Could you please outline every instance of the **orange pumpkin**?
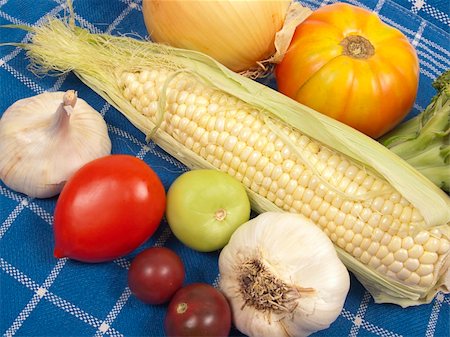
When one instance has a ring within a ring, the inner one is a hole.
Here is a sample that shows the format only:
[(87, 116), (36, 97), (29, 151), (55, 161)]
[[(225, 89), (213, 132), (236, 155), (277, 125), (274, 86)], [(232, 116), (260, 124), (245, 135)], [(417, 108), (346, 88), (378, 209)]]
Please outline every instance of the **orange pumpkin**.
[(377, 138), (390, 130), (400, 122), (410, 111), (416, 98), (419, 78), (419, 66), (417, 54), (414, 48), (400, 31), (382, 22), (376, 14), (364, 9), (344, 3), (337, 3), (319, 8), (297, 27), (287, 52), (275, 71), (278, 88), (284, 94), (320, 112), (351, 126), (372, 137)]

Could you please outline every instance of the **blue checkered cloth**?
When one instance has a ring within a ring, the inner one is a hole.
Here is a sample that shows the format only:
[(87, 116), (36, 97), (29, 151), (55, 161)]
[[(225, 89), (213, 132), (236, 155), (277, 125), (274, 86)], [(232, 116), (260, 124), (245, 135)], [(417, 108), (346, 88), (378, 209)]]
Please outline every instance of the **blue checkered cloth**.
[[(185, 283), (202, 282), (218, 285), (218, 253), (199, 253), (185, 247), (173, 236), (165, 221), (148, 242), (132, 254), (109, 263), (86, 264), (66, 259), (53, 258), (53, 238), (52, 227), (55, 198), (41, 200), (29, 198), (8, 188), (0, 181), (0, 332), (7, 336), (164, 336), (163, 321), (167, 305), (153, 306), (145, 305), (132, 296), (127, 285), (127, 270), (133, 257), (144, 248), (152, 246), (163, 246), (171, 248), (181, 256), (187, 271)], [(151, 142), (146, 144), (143, 135), (116, 110), (70, 73), (62, 76), (37, 78), (27, 69), (28, 63), (22, 50), (14, 47), (0, 47), (0, 114), (16, 100), (49, 91), (74, 89), (105, 117), (112, 142), (113, 153), (131, 154), (143, 159), (155, 169), (167, 189), (176, 177), (187, 169)], [(377, 12), (385, 22), (401, 30), (417, 49), (421, 68), (419, 94), (410, 117), (425, 109), (434, 93), (430, 83), (441, 73), (450, 67), (449, 2), (438, 0), (364, 0), (351, 3)], [(351, 277), (351, 289), (341, 314), (329, 329), (316, 333), (316, 336), (449, 336), (450, 298), (440, 293), (430, 304), (405, 309), (392, 305), (377, 305), (356, 279)], [(117, 34), (136, 33), (141, 36), (147, 36), (142, 16), (141, 0), (74, 0), (77, 23), (93, 32)], [(0, 24), (38, 25), (47, 15), (58, 16), (65, 12), (65, 0), (0, 0)], [(27, 41), (30, 36), (21, 30), (0, 29), (0, 42)], [(313, 0), (308, 0), (303, 3), (314, 9), (325, 3)], [(273, 78), (269, 78), (265, 84), (273, 85)], [(232, 336), (243, 336), (233, 329)]]

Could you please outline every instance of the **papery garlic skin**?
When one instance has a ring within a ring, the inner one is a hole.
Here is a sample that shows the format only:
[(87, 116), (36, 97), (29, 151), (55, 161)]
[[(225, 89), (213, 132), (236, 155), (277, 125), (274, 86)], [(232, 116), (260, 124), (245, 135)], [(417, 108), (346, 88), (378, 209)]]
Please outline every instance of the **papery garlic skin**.
[(88, 162), (97, 158), (111, 153), (111, 143), (108, 133), (106, 123), (101, 115), (83, 100), (77, 97), (75, 91), (70, 90), (66, 92), (47, 92), (31, 97), (19, 100), (11, 105), (3, 114), (0, 120), (0, 178), (8, 187), (31, 197), (44, 198), (55, 196), (61, 191), (66, 181), (75, 171)]
[[(220, 288), (228, 299), (231, 305), (234, 323), (241, 332), (249, 336), (261, 337), (285, 336), (294, 337), (307, 336), (317, 331), (325, 329), (338, 317), (343, 307), (350, 285), (349, 273), (338, 257), (334, 247), (329, 238), (309, 220), (298, 214), (271, 212), (266, 212), (240, 226), (233, 234), (227, 246), (221, 251), (219, 259), (220, 281)], [(250, 284), (251, 280), (242, 273), (242, 267), (246, 262), (255, 259), (259, 260), (273, 276), (287, 285), (298, 289), (298, 293), (293, 292), (288, 296), (292, 301), (281, 302), (288, 310), (259, 310), (249, 302), (245, 303), (243, 298), (241, 276)]]

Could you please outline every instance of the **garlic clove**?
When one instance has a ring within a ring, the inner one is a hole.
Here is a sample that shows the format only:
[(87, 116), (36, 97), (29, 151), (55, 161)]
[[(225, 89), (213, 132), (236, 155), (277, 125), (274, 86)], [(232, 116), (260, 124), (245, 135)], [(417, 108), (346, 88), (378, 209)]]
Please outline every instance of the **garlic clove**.
[(99, 157), (111, 154), (111, 142), (108, 135), (106, 123), (101, 115), (82, 99), (78, 98), (76, 91), (70, 90), (66, 92), (48, 92), (20, 100), (14, 103), (5, 111), (0, 120), (0, 174), (0, 178), (9, 188), (32, 197), (44, 198), (55, 196), (61, 191), (67, 179), (84, 164)]

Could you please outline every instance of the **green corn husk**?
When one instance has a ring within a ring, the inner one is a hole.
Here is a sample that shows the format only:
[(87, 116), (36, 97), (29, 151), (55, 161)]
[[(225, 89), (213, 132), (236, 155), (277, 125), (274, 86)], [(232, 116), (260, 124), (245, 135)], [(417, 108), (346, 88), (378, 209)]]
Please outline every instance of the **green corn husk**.
[[(41, 74), (72, 71), (85, 83), (121, 112), (139, 129), (147, 136), (151, 136), (155, 143), (191, 168), (213, 168), (211, 164), (184, 148), (175, 147), (173, 139), (163, 131), (156, 129), (157, 123), (139, 113), (128, 100), (124, 98), (118, 83), (118, 79), (121, 73), (149, 69), (167, 69), (173, 71), (173, 76), (182, 73), (189, 73), (211, 86), (228, 93), (252, 105), (271, 118), (278, 118), (312, 138), (352, 158), (367, 169), (376, 172), (385, 179), (421, 212), (425, 220), (425, 228), (439, 227), (450, 239), (450, 201), (449, 197), (411, 166), (378, 142), (347, 126), (298, 103), (279, 93), (263, 85), (234, 73), (209, 57), (194, 51), (182, 50), (125, 37), (118, 37), (105, 34), (92, 34), (85, 30), (52, 18), (48, 23), (31, 29), (33, 34), (31, 43), (19, 45), (26, 50), (35, 72)], [(372, 271), (343, 250), (337, 248), (339, 255), (346, 265), (372, 294), (377, 302), (388, 302), (406, 306), (430, 302), (438, 290), (448, 290), (448, 257), (447, 265), (442, 267), (442, 274), (435, 287), (427, 289), (405, 285)], [(280, 209), (268, 200), (249, 190), (253, 208), (258, 212)], [(165, 102), (160, 102), (161, 119)]]

